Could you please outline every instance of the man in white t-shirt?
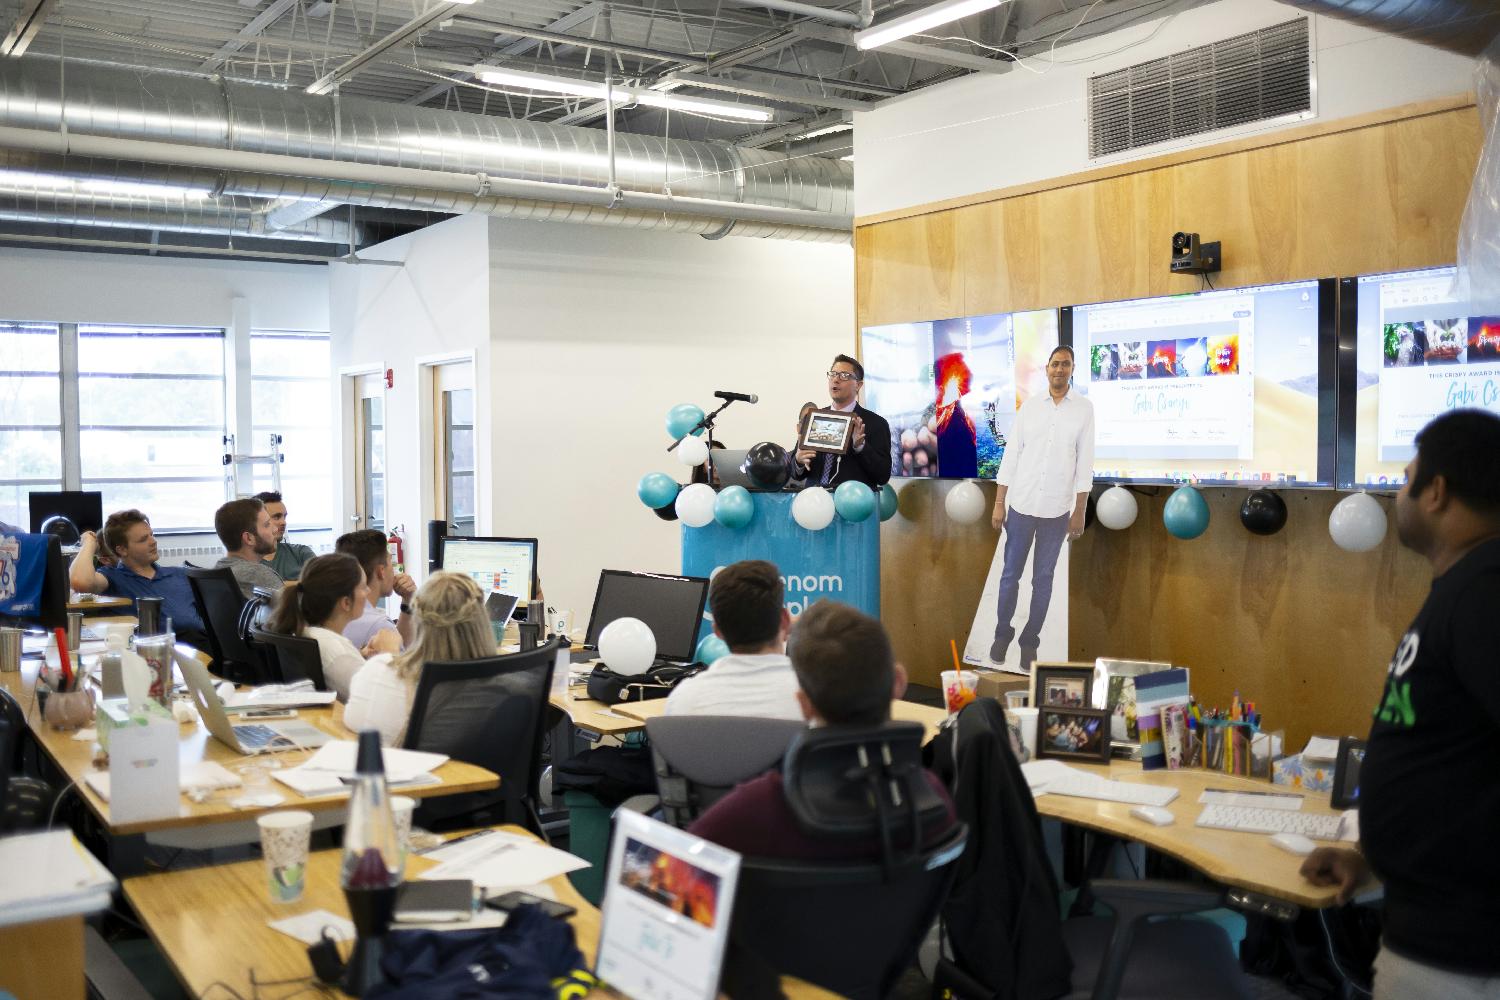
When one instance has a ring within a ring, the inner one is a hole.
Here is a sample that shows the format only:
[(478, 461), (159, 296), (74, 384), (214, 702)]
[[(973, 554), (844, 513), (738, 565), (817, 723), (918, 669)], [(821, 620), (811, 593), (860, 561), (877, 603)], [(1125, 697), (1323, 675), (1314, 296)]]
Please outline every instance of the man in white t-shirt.
[(1029, 670), (1036, 657), (1041, 631), (1050, 602), (1055, 569), (1064, 538), (1075, 541), (1084, 531), (1087, 499), (1091, 489), (1094, 448), (1094, 417), (1092, 403), (1072, 387), (1074, 360), (1072, 348), (1061, 345), (1052, 351), (1047, 364), (1048, 394), (1030, 397), (1018, 410), (997, 475), (997, 492), (991, 525), (1004, 534), (1004, 558), (997, 605), (997, 626), (989, 659), (1002, 664), (1015, 633), (1013, 619), (1017, 609), (1020, 576), (1035, 542), (1028, 618), (1019, 638), (1022, 671)]
[(680, 683), (667, 698), (666, 715), (725, 715), (800, 720), (804, 717), (797, 699), (798, 681), (784, 649), (792, 622), (784, 604), (784, 587), (777, 567), (768, 561), (750, 560), (726, 566), (713, 577), (708, 602), (714, 619), (714, 632), (727, 643), (731, 653), (713, 663), (707, 670)]

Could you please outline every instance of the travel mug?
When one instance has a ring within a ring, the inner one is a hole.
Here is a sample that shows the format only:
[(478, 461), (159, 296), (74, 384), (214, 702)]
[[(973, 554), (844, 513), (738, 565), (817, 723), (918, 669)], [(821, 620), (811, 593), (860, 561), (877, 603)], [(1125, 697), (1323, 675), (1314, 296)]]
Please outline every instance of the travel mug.
[(23, 630), (16, 628), (0, 627), (0, 672), (18, 672), (21, 666), (22, 638)]
[(75, 652), (79, 649), (84, 616), (80, 613), (68, 612), (66, 616), (66, 637), (67, 647), (70, 652)]
[(135, 631), (136, 636), (143, 637), (154, 636), (161, 632), (161, 616), (162, 598), (142, 597), (136, 599), (136, 605), (137, 625)]

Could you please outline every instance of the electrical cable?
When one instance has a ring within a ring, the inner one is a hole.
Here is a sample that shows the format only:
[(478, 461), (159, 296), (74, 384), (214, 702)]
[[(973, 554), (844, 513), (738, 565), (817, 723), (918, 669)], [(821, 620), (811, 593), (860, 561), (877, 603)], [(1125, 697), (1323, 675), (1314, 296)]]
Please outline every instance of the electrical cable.
[(1371, 991), (1362, 987), (1351, 978), (1344, 970), (1339, 962), (1329, 928), (1326, 921), (1326, 908), (1321, 908), (1317, 911), (1329, 952), (1329, 956), (1335, 970), (1347, 986), (1363, 996), (1369, 997), (1373, 995)]
[(66, 785), (55, 799), (48, 818), (47, 830), (51, 830), (55, 822), (59, 806), (69, 793), (77, 788), (77, 781), (75, 778)]

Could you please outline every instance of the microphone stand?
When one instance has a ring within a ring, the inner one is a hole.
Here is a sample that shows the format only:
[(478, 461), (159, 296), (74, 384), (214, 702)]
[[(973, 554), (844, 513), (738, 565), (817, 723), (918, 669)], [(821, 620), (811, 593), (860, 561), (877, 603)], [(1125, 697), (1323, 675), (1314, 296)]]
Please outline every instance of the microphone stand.
[(676, 440), (666, 449), (668, 453), (674, 451), (686, 437), (692, 436), (693, 432), (700, 429), (707, 429), (708, 433), (707, 442), (711, 452), (714, 444), (713, 433), (715, 418), (732, 404), (735, 400), (725, 400), (718, 408), (706, 415), (686, 434)]

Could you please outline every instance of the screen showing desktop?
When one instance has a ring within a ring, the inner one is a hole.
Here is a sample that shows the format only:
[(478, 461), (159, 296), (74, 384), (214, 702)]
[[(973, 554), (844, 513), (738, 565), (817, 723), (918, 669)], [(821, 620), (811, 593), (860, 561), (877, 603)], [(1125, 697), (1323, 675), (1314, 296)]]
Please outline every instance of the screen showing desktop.
[(706, 578), (611, 570), (603, 570), (601, 574), (586, 637), (586, 644), (597, 649), (599, 633), (611, 622), (626, 617), (637, 618), (650, 627), (656, 640), (658, 659), (688, 662), (694, 658), (710, 581)]
[(475, 580), (486, 593), (500, 593), (516, 597), (523, 606), (537, 590), (537, 539), (531, 538), (466, 537), (451, 536), (443, 539), (438, 569), (466, 574)]
[(1210, 291), (1186, 295), (1077, 306), (1063, 310), (1063, 326), (1076, 351), (1075, 383), (1093, 402), (1096, 428), (1095, 475), (1097, 479), (1163, 483), (1190, 482), (1254, 485), (1331, 486), (1334, 476), (1336, 331), (1334, 281), (1328, 279)]

